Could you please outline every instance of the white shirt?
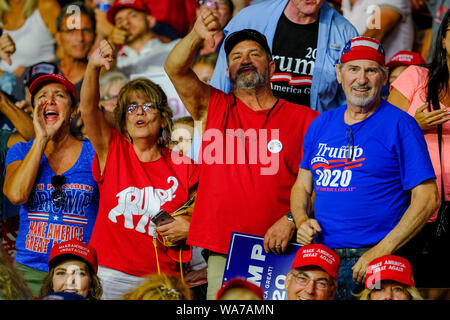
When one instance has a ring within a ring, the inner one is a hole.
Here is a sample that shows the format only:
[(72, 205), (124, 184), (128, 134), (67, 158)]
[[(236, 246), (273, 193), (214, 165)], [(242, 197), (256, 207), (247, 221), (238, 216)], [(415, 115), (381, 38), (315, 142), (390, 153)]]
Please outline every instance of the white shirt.
[(377, 15), (377, 11), (381, 7), (389, 7), (394, 9), (400, 13), (401, 17), (400, 21), (390, 32), (386, 34), (382, 42), (381, 42), (385, 50), (386, 62), (400, 50), (412, 51), (414, 40), (414, 28), (411, 13), (411, 7), (410, 0), (358, 0), (351, 8), (349, 0), (342, 0), (342, 6), (343, 16), (349, 20), (355, 27), (360, 35), (364, 34), (368, 28), (377, 28), (377, 24), (379, 26), (379, 19), (369, 21), (369, 17), (373, 14)]
[(164, 71), (163, 66), (170, 52), (179, 40), (179, 39), (166, 43), (162, 42), (159, 38), (153, 38), (148, 41), (139, 53), (130, 47), (125, 45), (119, 51), (117, 59), (117, 67), (128, 77), (134, 74), (155, 73), (160, 73)]
[(4, 60), (0, 61), (0, 69), (10, 72), (13, 72), (17, 67), (22, 66), (27, 67), (39, 62), (46, 61), (53, 61), (55, 57), (55, 42), (47, 27), (44, 22), (38, 9), (36, 9), (31, 16), (29, 16), (22, 27), (16, 30), (8, 30), (4, 29), (3, 31), (8, 34), (14, 42), (16, 49), (15, 53), (11, 55), (12, 65), (8, 65)]

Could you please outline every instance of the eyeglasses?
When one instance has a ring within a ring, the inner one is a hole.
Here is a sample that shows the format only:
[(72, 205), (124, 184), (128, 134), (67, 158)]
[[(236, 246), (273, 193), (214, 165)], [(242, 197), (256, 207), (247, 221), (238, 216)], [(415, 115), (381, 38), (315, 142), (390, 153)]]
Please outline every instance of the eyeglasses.
[(171, 145), (175, 146), (179, 144), (179, 143), (188, 142), (192, 142), (192, 139), (185, 139), (181, 137), (180, 138), (179, 140), (171, 140), (170, 143)]
[(51, 183), (54, 188), (54, 189), (51, 195), (52, 204), (57, 207), (60, 207), (64, 205), (67, 199), (67, 195), (63, 189), (64, 188), (62, 188), (66, 181), (66, 177), (62, 175), (56, 175), (51, 178)]
[(327, 280), (323, 279), (314, 280), (302, 273), (297, 273), (291, 272), (292, 275), (295, 279), (298, 285), (305, 287), (312, 281), (316, 289), (320, 290), (324, 290), (328, 288), (330, 284)]
[(199, 0), (199, 5), (205, 5), (209, 7), (215, 7), (215, 9), (218, 9), (219, 6), (223, 6), (227, 4), (226, 3), (222, 1), (206, 0)]
[(100, 97), (100, 101), (106, 101), (114, 99), (117, 99), (118, 97), (118, 95), (105, 95)]
[[(157, 111), (158, 109), (156, 105), (152, 103), (146, 103), (140, 106), (145, 113), (148, 113)], [(132, 115), (136, 114), (137, 110), (139, 109), (139, 105), (133, 103), (128, 106), (127, 112)]]
[(72, 29), (68, 29), (59, 31), (68, 34), (69, 36), (73, 36), (79, 31), (85, 36), (92, 35), (94, 34), (94, 30), (91, 28), (84, 28), (80, 29), (74, 28)]
[(354, 145), (354, 137), (352, 132), (352, 128), (353, 127), (349, 126), (346, 131), (346, 138), (347, 142), (346, 155), (347, 160), (350, 161), (353, 159)]

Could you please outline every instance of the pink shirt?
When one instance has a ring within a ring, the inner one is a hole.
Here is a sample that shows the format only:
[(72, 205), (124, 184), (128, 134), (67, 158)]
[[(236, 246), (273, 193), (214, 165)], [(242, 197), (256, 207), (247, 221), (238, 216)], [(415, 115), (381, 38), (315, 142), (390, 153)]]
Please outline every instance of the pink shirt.
[[(407, 98), (410, 102), (410, 106), (407, 112), (411, 115), (414, 116), (417, 109), (425, 104), (427, 95), (428, 71), (426, 68), (415, 66), (409, 66), (391, 85)], [(428, 132), (424, 134), (437, 179), (437, 187), (441, 195), (441, 176), (443, 179), (445, 196), (445, 200), (450, 200), (450, 122), (443, 123), (442, 150), (441, 159), (439, 159), (439, 149), (437, 132)], [(450, 108), (440, 103), (440, 108), (450, 110)], [(433, 216), (435, 218), (436, 212)]]

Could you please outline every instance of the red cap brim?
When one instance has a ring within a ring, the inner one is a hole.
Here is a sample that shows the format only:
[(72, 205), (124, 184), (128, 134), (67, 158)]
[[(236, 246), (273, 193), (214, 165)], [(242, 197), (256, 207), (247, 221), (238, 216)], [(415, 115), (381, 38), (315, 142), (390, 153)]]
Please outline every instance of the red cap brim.
[(58, 82), (56, 83), (60, 83), (66, 87), (66, 88), (72, 96), (72, 97), (76, 102), (77, 100), (77, 93), (75, 88), (73, 84), (68, 80), (62, 76), (61, 75), (53, 74), (46, 74), (48, 75), (43, 75), (35, 79), (31, 84), (29, 88), (29, 90), (32, 97), (44, 84)]
[(121, 3), (121, 1), (116, 1), (108, 10), (106, 14), (106, 17), (109, 22), (113, 25), (115, 25), (115, 16), (119, 10), (126, 8), (129, 8), (144, 12), (144, 13), (149, 14), (150, 14), (150, 10), (143, 4), (142, 3), (134, 2)]
[(227, 290), (234, 288), (244, 288), (249, 290), (256, 294), (261, 300), (264, 300), (264, 293), (261, 287), (258, 286), (244, 279), (239, 278), (235, 278), (225, 283), (219, 290), (216, 295), (216, 300), (220, 300), (220, 298), (224, 295)]

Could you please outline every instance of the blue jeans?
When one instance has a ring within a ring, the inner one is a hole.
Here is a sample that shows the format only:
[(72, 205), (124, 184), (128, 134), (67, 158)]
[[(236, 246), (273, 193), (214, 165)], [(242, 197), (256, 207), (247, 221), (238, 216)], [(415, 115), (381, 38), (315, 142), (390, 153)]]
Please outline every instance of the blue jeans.
[(353, 272), (352, 268), (356, 263), (364, 252), (371, 248), (361, 248), (358, 256), (355, 255), (351, 256), (347, 256), (339, 255), (338, 283), (338, 287), (336, 293), (335, 300), (359, 300), (359, 298), (353, 294), (359, 294), (364, 288), (364, 283), (356, 283), (353, 279)]

